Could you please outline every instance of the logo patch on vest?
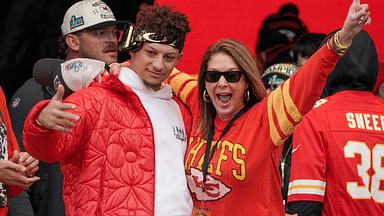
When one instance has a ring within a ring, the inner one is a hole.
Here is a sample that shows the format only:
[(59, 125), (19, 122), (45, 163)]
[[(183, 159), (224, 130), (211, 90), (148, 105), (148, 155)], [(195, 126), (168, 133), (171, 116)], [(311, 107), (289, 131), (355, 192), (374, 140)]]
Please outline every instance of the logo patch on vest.
[(21, 100), (21, 98), (20, 97), (16, 97), (12, 103), (12, 107), (15, 108), (16, 108)]

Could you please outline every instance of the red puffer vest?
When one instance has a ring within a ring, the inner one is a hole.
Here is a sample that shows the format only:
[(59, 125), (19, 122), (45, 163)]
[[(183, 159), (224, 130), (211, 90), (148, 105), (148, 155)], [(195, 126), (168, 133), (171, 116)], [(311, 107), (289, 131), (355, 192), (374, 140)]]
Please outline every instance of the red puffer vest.
[[(35, 120), (41, 109), (47, 105), (48, 101), (43, 101), (37, 104), (31, 111), (26, 120), (23, 134), (24, 144), (28, 152), (34, 157), (47, 162), (61, 161), (61, 168), (64, 176), (63, 189), (63, 197), (67, 215), (154, 215), (155, 171), (155, 154), (153, 129), (148, 115), (140, 101), (139, 97), (128, 87), (123, 84), (115, 75), (109, 75), (100, 83), (92, 83), (90, 87), (78, 91), (66, 98), (64, 102), (75, 104), (76, 108), (72, 113), (79, 115), (80, 119), (76, 124), (71, 133), (67, 134), (42, 128), (36, 124)], [(191, 128), (189, 111), (176, 99), (180, 106), (188, 136)]]

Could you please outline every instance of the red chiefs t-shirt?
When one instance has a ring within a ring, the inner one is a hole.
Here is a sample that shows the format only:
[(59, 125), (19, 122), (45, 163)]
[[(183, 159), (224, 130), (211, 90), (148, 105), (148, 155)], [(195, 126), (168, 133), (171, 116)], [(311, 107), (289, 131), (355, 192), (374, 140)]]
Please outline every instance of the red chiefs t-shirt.
[[(209, 165), (205, 185), (205, 193), (203, 193), (203, 178), (202, 169), (207, 140), (199, 133), (192, 131), (184, 162), (188, 184), (196, 208), (206, 208), (210, 214), (215, 216), (232, 215), (285, 215), (284, 207), (280, 189), (281, 181), (278, 169), (278, 165), (282, 148), (278, 147), (290, 136), (302, 118), (313, 106), (321, 94), (327, 76), (332, 70), (339, 57), (324, 46), (302, 67), (289, 79), (260, 102), (253, 106), (234, 122), (232, 126), (219, 142), (215, 153)], [(196, 81), (184, 73), (174, 72), (168, 80), (175, 94), (182, 99), (190, 109), (193, 115), (193, 128), (194, 128), (200, 113), (197, 100), (197, 92)], [(215, 125), (213, 144), (217, 142), (228, 121), (222, 121), (217, 115), (214, 121)]]

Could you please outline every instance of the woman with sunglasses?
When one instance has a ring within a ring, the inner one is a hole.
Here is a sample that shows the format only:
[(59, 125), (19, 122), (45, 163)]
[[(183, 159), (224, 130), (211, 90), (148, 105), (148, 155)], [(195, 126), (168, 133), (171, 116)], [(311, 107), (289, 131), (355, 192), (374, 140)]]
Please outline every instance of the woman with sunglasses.
[(197, 81), (185, 74), (175, 70), (168, 80), (175, 94), (182, 99), (190, 109), (193, 115), (193, 129), (184, 161), (188, 184), (194, 200), (194, 207), (193, 215), (205, 214), (218, 215), (284, 215), (285, 213), (280, 191), (281, 183), (278, 170), (278, 164), (281, 153), (281, 145), (293, 132), (303, 117), (313, 106), (321, 93), (328, 75), (332, 70), (338, 60), (346, 51), (354, 36), (365, 26), (370, 24), (368, 5), (360, 5), (360, 0), (354, 0), (351, 6), (343, 27), (339, 32), (338, 36), (331, 38), (326, 45), (321, 48), (288, 80), (266, 97), (265, 89), (251, 55), (246, 47), (240, 42), (234, 39), (220, 40), (208, 47), (202, 59)]

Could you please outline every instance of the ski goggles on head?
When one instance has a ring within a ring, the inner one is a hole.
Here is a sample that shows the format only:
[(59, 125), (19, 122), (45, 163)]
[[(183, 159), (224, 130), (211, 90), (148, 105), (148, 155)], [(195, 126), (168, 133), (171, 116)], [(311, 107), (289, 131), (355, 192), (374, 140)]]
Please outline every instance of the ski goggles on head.
[(181, 51), (183, 49), (184, 43), (179, 40), (169, 41), (168, 41), (167, 37), (153, 33), (142, 30), (135, 27), (132, 23), (129, 23), (125, 25), (121, 40), (119, 44), (119, 51), (133, 51), (133, 52), (137, 51), (141, 49), (143, 45), (143, 42), (148, 42), (166, 44), (178, 49)]
[(225, 72), (215, 71), (205, 71), (203, 72), (205, 80), (208, 82), (217, 82), (220, 80), (221, 76), (224, 76), (227, 82), (237, 82), (240, 80), (241, 76), (244, 72), (240, 71), (229, 71)]

